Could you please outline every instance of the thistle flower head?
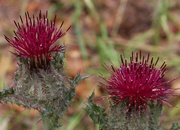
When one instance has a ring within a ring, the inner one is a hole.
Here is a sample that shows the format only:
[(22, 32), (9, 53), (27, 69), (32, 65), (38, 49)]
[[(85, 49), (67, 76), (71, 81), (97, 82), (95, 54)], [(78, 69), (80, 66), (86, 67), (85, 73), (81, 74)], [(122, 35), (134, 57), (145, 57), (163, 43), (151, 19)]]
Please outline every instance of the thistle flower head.
[(166, 69), (166, 63), (164, 62), (161, 66), (160, 68), (156, 68), (159, 58), (158, 58), (155, 62), (153, 56), (151, 59), (149, 53), (146, 57), (139, 52), (133, 53), (132, 51), (132, 55), (129, 62), (121, 56), (121, 61), (122, 63), (119, 68), (115, 68), (112, 64), (110, 69), (110, 67), (106, 68), (111, 71), (110, 72), (111, 74), (110, 78), (103, 78), (106, 82), (107, 83), (102, 83), (107, 89), (108, 93), (115, 103), (125, 102), (127, 109), (127, 111), (135, 110), (140, 112), (142, 110), (147, 110), (149, 104), (152, 103), (159, 101), (163, 103), (168, 104), (167, 100), (166, 100), (168, 96), (172, 95), (172, 91), (168, 85), (167, 87), (168, 82), (164, 82), (163, 79)]
[(38, 17), (32, 16), (34, 17), (30, 17), (29, 12), (25, 13), (25, 20), (20, 16), (21, 23), (14, 21), (15, 24), (17, 28), (17, 32), (14, 31), (15, 36), (12, 40), (6, 36), (5, 37), (6, 39), (9, 43), (16, 51), (14, 54), (24, 59), (28, 59), (29, 68), (32, 69), (42, 68), (44, 69), (48, 68), (50, 60), (52, 60), (52, 55), (50, 55), (54, 52), (63, 52), (64, 50), (64, 46), (58, 46), (53, 44), (57, 41), (57, 40), (65, 35), (69, 28), (64, 32), (63, 33), (62, 28), (63, 22), (59, 28), (56, 28), (55, 25), (56, 16), (55, 16), (53, 21), (49, 21), (48, 18), (48, 13), (47, 11), (45, 15), (42, 15), (41, 10)]

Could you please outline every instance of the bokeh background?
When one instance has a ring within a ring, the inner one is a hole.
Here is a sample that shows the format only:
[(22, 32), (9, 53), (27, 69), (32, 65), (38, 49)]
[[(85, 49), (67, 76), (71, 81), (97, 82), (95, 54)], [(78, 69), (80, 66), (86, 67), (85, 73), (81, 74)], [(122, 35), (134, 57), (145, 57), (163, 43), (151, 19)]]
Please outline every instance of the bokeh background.
[[(108, 74), (101, 64), (108, 64), (113, 63), (117, 66), (120, 64), (119, 55), (124, 54), (127, 58), (132, 52), (141, 50), (144, 54), (151, 53), (155, 58), (160, 57), (160, 60), (158, 66), (165, 60), (167, 61), (168, 69), (164, 80), (168, 80), (180, 76), (180, 0), (0, 0), (0, 89), (13, 85), (14, 73), (17, 69), (17, 61), (15, 56), (9, 52), (14, 50), (12, 49), (4, 38), (4, 34), (10, 37), (13, 37), (13, 30), (16, 30), (13, 20), (18, 21), (21, 14), (24, 18), (24, 14), (27, 10), (31, 15), (33, 14), (38, 15), (40, 9), (43, 13), (48, 10), (49, 14), (49, 19), (53, 18), (55, 13), (57, 16), (57, 28), (64, 20), (64, 30), (68, 28), (71, 25), (72, 26), (66, 36), (58, 41), (58, 45), (64, 43), (66, 46), (65, 73), (72, 78), (78, 71), (82, 74), (91, 74), (92, 76), (78, 85), (76, 89), (77, 95), (67, 111), (65, 116), (62, 121), (64, 126), (58, 130), (94, 130), (96, 129), (93, 123), (86, 113), (84, 109), (87, 101), (87, 97), (95, 90), (95, 102), (100, 105), (105, 106), (105, 101), (100, 97), (106, 95), (105, 89), (99, 85), (100, 77), (101, 74), (108, 76)], [(0, 130), (43, 130), (42, 123), (38, 118), (38, 112), (34, 110), (26, 110), (13, 104), (0, 104)], [(161, 118), (159, 119), (165, 130), (169, 130), (171, 126), (172, 122), (180, 122), (180, 90), (176, 90), (176, 96), (170, 97), (169, 101), (174, 107), (165, 106)], [(177, 80), (170, 84), (172, 88), (180, 88), (180, 80)]]

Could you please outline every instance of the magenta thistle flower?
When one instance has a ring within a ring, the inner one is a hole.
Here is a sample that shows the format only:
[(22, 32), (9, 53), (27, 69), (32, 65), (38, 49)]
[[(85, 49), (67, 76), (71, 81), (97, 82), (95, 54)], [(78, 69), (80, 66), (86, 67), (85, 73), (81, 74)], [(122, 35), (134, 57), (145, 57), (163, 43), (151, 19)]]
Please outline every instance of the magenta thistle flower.
[(112, 64), (110, 69), (110, 67), (106, 68), (111, 71), (110, 72), (111, 74), (110, 78), (103, 78), (106, 82), (107, 83), (102, 83), (107, 89), (108, 93), (115, 103), (117, 104), (121, 102), (125, 102), (127, 109), (127, 111), (131, 110), (135, 110), (140, 112), (142, 110), (147, 110), (150, 103), (154, 103), (158, 101), (159, 101), (165, 104), (170, 104), (167, 101), (167, 97), (171, 95), (172, 95), (172, 91), (169, 86), (167, 86), (170, 81), (164, 82), (163, 79), (166, 69), (166, 63), (164, 62), (159, 69), (156, 66), (158, 62), (159, 58), (154, 62), (153, 56), (150, 60), (150, 54), (146, 57), (139, 52), (140, 53), (132, 53), (132, 55), (130, 58), (130, 62), (128, 63), (127, 59), (124, 59), (121, 54), (121, 61), (122, 63), (119, 68), (115, 68)]
[(52, 60), (52, 55), (50, 55), (54, 52), (63, 52), (64, 50), (64, 46), (58, 46), (53, 44), (60, 38), (64, 36), (69, 29), (69, 28), (64, 32), (63, 33), (62, 28), (63, 22), (59, 28), (56, 28), (55, 25), (56, 16), (55, 16), (53, 21), (49, 21), (48, 18), (48, 12), (44, 15), (43, 16), (40, 10), (39, 16), (35, 18), (33, 14), (33, 18), (30, 17), (28, 11), (25, 15), (25, 20), (26, 18), (25, 22), (20, 15), (21, 24), (18, 22), (14, 21), (15, 24), (17, 28), (17, 32), (14, 32), (15, 36), (14, 39), (11, 39), (6, 36), (5, 37), (6, 39), (13, 48), (15, 48), (16, 52), (14, 54), (22, 58), (27, 59), (28, 59), (30, 69), (45, 68), (45, 70), (48, 66), (50, 60)]

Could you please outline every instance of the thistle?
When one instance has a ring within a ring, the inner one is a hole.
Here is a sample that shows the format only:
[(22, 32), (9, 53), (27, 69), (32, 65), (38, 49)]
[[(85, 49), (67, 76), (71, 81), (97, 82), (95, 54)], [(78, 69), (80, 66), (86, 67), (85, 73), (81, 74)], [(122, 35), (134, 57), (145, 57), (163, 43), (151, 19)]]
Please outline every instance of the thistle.
[(25, 13), (25, 22), (20, 15), (21, 24), (15, 21), (14, 22), (17, 28), (17, 32), (14, 32), (15, 36), (14, 39), (11, 39), (6, 36), (5, 37), (6, 39), (9, 43), (16, 51), (14, 54), (24, 59), (27, 59), (29, 69), (45, 69), (49, 68), (50, 62), (53, 58), (51, 53), (58, 52), (64, 53), (64, 46), (58, 46), (53, 44), (60, 38), (63, 37), (70, 28), (68, 28), (64, 33), (62, 30), (63, 21), (59, 28), (56, 28), (55, 25), (56, 16), (55, 16), (53, 21), (49, 21), (48, 18), (48, 12), (44, 15), (43, 16), (40, 10), (39, 17), (35, 18), (34, 14), (32, 19), (29, 14), (29, 12)]
[(54, 43), (59, 39), (63, 37), (67, 32), (69, 28), (63, 33), (62, 28), (63, 22), (59, 28), (56, 28), (55, 25), (56, 15), (53, 21), (48, 20), (48, 12), (44, 15), (40, 12), (38, 17), (30, 17), (29, 12), (25, 13), (25, 22), (21, 16), (20, 17), (21, 23), (14, 22), (17, 28), (17, 32), (14, 32), (15, 36), (13, 39), (9, 38), (5, 36), (6, 40), (10, 43), (8, 44), (16, 50), (12, 53), (15, 54), (19, 60), (19, 68), (16, 73), (15, 78), (15, 84), (8, 89), (0, 92), (0, 102), (6, 102), (15, 103), (28, 109), (37, 109), (40, 113), (40, 119), (42, 119), (44, 123), (45, 127), (44, 129), (51, 130), (61, 126), (61, 122), (58, 121), (63, 117), (64, 113), (67, 109), (68, 105), (72, 100), (75, 95), (75, 86), (82, 80), (86, 77), (81, 77), (78, 73), (74, 79), (70, 79), (64, 74), (63, 69), (63, 61), (65, 49), (64, 45), (58, 45)]
[(109, 78), (103, 78), (106, 82), (106, 84), (101, 83), (107, 88), (108, 93), (115, 104), (119, 104), (121, 102), (125, 102), (126, 106), (127, 112), (132, 110), (140, 112), (148, 109), (148, 105), (154, 102), (158, 101), (165, 104), (169, 104), (167, 101), (167, 97), (171, 95), (172, 95), (172, 91), (168, 85), (167, 87), (167, 82), (163, 82), (163, 78), (166, 70), (166, 63), (164, 62), (159, 69), (156, 66), (158, 62), (159, 58), (154, 62), (153, 63), (154, 59), (153, 56), (150, 60), (150, 55), (148, 55), (145, 59), (145, 56), (142, 56), (140, 51), (140, 53), (132, 53), (132, 56), (130, 57), (130, 61), (128, 64), (127, 59), (123, 59), (122, 54), (121, 57), (121, 61), (122, 63), (120, 67), (116, 69), (112, 64), (111, 66), (111, 70), (109, 67), (110, 74), (111, 72), (111, 77)]
[[(163, 63), (159, 69), (156, 66), (160, 58), (155, 59), (150, 57), (150, 53), (146, 56), (142, 55), (141, 51), (134, 53), (133, 51), (129, 61), (120, 56), (121, 62), (120, 68), (117, 68), (113, 65), (109, 66), (105, 66), (110, 73), (112, 75), (108, 78), (102, 77), (104, 81), (100, 84), (105, 87), (109, 96), (110, 102), (110, 111), (104, 118), (105, 122), (102, 123), (98, 122), (96, 123), (100, 123), (100, 128), (104, 130), (126, 130), (124, 129), (133, 130), (161, 130), (162, 128), (158, 122), (158, 117), (160, 116), (163, 104), (170, 105), (167, 100), (169, 96), (173, 96), (173, 91), (168, 84), (168, 83), (172, 81), (164, 81), (163, 79), (165, 74), (166, 68), (166, 62)], [(89, 101), (91, 105), (86, 108), (89, 112), (91, 107), (92, 110), (92, 102)]]

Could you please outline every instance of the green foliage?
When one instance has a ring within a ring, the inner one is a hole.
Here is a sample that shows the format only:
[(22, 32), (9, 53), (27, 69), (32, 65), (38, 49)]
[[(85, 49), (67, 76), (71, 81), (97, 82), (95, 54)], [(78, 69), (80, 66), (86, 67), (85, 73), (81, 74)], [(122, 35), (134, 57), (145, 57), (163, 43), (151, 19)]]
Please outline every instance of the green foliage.
[(41, 121), (42, 119), (45, 125), (45, 130), (53, 130), (58, 127), (61, 127), (62, 125), (60, 121), (72, 100), (76, 94), (75, 93), (75, 88), (79, 82), (83, 80), (89, 76), (80, 76), (80, 74), (77, 74), (74, 79), (69, 79), (64, 75), (63, 70), (63, 63), (64, 53), (58, 53), (54, 55), (54, 59), (50, 64), (50, 68), (47, 70), (42, 69), (34, 70), (29, 69), (28, 62), (26, 62), (26, 59), (20, 59), (19, 68), (20, 69), (16, 72), (15, 79), (16, 85), (12, 88), (7, 89), (0, 92), (0, 98), (1, 102), (6, 102), (15, 103), (18, 105), (28, 109), (35, 109), (39, 111), (41, 116), (40, 119)]
[(4, 97), (8, 96), (12, 94), (14, 94), (14, 92), (13, 88), (9, 88), (11, 89), (5, 89), (0, 92), (0, 99)]
[(88, 104), (85, 109), (88, 114), (94, 122), (95, 124), (99, 124), (100, 129), (104, 130), (102, 129), (106, 128), (107, 119), (107, 115), (104, 108), (93, 103), (94, 95), (94, 91), (88, 99)]
[[(105, 112), (107, 111), (103, 108), (93, 103), (94, 95), (94, 91), (91, 96), (88, 99), (88, 104), (85, 109), (88, 114), (94, 122), (95, 124), (99, 124), (101, 130), (163, 130), (163, 129), (160, 125), (158, 119), (160, 117), (162, 109), (162, 103), (158, 102), (155, 104), (150, 104), (149, 106), (149, 110), (142, 110), (139, 114), (139, 112), (135, 110), (127, 111), (127, 108), (124, 101), (118, 104), (111, 105), (110, 108), (110, 112), (108, 113)], [(178, 127), (179, 129), (179, 125), (177, 124), (173, 124), (172, 130), (177, 130)]]
[(179, 130), (180, 128), (179, 124), (176, 122), (172, 124), (172, 126), (170, 130)]
[(156, 5), (158, 5), (155, 11), (153, 23), (154, 29), (155, 31), (154, 36), (156, 37), (154, 37), (156, 45), (160, 44), (159, 43), (160, 37), (161, 26), (163, 30), (167, 35), (169, 37), (170, 34), (168, 33), (170, 33), (169, 30), (167, 18), (168, 18), (168, 12), (169, 4), (168, 0), (160, 0), (158, 4)]
[(150, 113), (149, 126), (149, 130), (162, 130), (162, 128), (159, 124), (158, 118), (160, 117), (162, 111), (162, 107), (163, 107), (162, 103), (158, 101), (157, 104), (152, 104), (148, 105), (150, 106)]
[(64, 53), (62, 53), (58, 52), (60, 53), (55, 53), (53, 57), (55, 59), (52, 61), (52, 65), (54, 66), (54, 69), (55, 67), (58, 72), (62, 72), (63, 68), (63, 65)]

